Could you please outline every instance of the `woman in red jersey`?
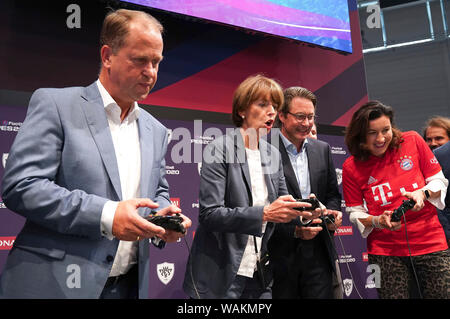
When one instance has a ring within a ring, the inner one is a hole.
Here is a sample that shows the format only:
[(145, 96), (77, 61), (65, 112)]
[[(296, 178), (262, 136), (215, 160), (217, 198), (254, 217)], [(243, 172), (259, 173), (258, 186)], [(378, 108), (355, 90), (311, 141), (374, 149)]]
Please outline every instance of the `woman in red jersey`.
[[(417, 282), (420, 295), (426, 298), (450, 298), (450, 255), (443, 230), (438, 219), (436, 207), (443, 209), (448, 184), (436, 159), (424, 140), (415, 131), (401, 132), (393, 124), (393, 109), (377, 101), (372, 101), (365, 104), (354, 113), (346, 132), (345, 141), (352, 156), (346, 160), (343, 166), (343, 190), (346, 206), (352, 223), (356, 224), (363, 237), (367, 239), (367, 246), (370, 264), (377, 264), (380, 268), (380, 287), (377, 287), (380, 298), (410, 298), (410, 282)], [(408, 199), (413, 199), (415, 203), (414, 207), (406, 212), (398, 223), (391, 220), (392, 212)]]

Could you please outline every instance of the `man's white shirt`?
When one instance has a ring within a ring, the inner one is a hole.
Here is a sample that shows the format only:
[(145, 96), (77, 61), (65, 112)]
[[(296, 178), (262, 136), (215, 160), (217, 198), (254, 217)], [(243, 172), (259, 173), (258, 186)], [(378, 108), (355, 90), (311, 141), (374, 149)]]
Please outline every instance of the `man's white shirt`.
[[(118, 166), (122, 193), (122, 200), (140, 197), (141, 156), (140, 149), (139, 134), (137, 122), (139, 115), (139, 110), (137, 102), (134, 102), (133, 107), (123, 121), (120, 120), (121, 109), (104, 87), (98, 79), (97, 85), (101, 95), (111, 134)], [(128, 241), (120, 241), (111, 271), (109, 276), (117, 276), (126, 273), (137, 260), (138, 242)], [(114, 217), (118, 202), (108, 201), (102, 210), (101, 225), (102, 234), (109, 239), (113, 240), (112, 228)]]

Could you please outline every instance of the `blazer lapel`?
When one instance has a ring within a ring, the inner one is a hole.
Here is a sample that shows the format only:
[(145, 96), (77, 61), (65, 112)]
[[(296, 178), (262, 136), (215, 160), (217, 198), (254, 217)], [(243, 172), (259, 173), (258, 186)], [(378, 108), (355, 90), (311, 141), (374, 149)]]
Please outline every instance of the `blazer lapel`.
[(88, 103), (82, 103), (81, 107), (84, 112), (89, 128), (100, 154), (104, 165), (116, 193), (118, 198), (122, 200), (122, 194), (120, 182), (120, 177), (113, 143), (106, 115), (101, 97), (95, 82), (85, 89), (85, 95), (82, 96)]
[(149, 182), (151, 177), (150, 174), (152, 170), (154, 154), (154, 150), (153, 139), (151, 133), (152, 128), (149, 123), (138, 119), (139, 139), (140, 143), (141, 161), (141, 180), (140, 184), (141, 186), (140, 192), (142, 197), (148, 197), (148, 188)]
[(232, 134), (233, 142), (235, 149), (234, 159), (236, 163), (239, 163), (244, 177), (244, 181), (247, 187), (247, 191), (249, 198), (249, 205), (252, 206), (253, 204), (253, 200), (251, 190), (252, 189), (250, 176), (248, 163), (243, 138), (238, 127), (233, 131), (237, 133)]

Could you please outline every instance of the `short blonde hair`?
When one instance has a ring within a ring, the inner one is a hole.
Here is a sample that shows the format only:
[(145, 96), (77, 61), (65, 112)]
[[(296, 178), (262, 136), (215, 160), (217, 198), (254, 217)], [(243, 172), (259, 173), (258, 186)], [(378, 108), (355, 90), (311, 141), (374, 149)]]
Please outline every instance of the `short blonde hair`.
[(121, 9), (108, 13), (104, 20), (100, 35), (100, 46), (107, 45), (111, 48), (115, 55), (125, 43), (126, 38), (129, 32), (129, 27), (131, 22), (140, 19), (147, 22), (162, 34), (164, 30), (163, 27), (159, 21), (148, 13), (141, 11)]
[(232, 120), (236, 127), (241, 127), (243, 123), (243, 118), (238, 114), (248, 109), (251, 104), (260, 98), (264, 98), (269, 95), (274, 108), (278, 111), (281, 109), (284, 101), (283, 91), (279, 83), (273, 79), (257, 74), (249, 77), (242, 82), (235, 91), (234, 93), (232, 105)]

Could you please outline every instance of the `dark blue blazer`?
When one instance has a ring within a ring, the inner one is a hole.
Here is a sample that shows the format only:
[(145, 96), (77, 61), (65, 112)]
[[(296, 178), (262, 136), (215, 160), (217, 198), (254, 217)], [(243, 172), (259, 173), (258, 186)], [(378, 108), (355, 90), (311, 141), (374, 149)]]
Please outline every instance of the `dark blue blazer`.
[[(434, 153), (442, 168), (443, 173), (446, 178), (450, 181), (450, 142), (447, 143), (438, 148), (434, 149)], [(445, 200), (445, 207), (442, 211), (438, 210), (439, 219), (444, 229), (447, 240), (450, 240), (450, 193), (447, 189), (447, 194)]]
[[(447, 142), (447, 143), (438, 148), (434, 149), (434, 153), (442, 168), (443, 173), (446, 178), (450, 180), (450, 142)], [(450, 210), (450, 192), (447, 191), (447, 194), (445, 200), (445, 205), (447, 210)]]

